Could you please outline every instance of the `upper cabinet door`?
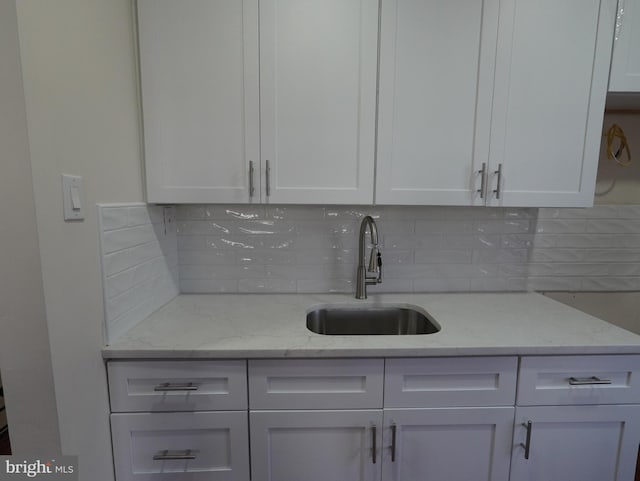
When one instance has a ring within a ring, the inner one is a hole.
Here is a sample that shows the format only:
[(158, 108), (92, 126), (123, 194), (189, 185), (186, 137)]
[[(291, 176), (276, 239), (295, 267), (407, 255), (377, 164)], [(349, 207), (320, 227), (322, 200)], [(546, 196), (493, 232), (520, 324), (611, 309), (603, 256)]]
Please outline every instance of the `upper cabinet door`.
[(479, 171), (488, 162), (492, 96), (499, 1), (495, 0), (384, 0), (382, 4), (380, 67), (379, 116), (376, 204), (393, 204), (483, 205), (484, 201), (481, 191), (483, 179)]
[(640, 0), (620, 0), (619, 5), (611, 70), (609, 84), (609, 92), (640, 92), (640, 47)]
[(146, 173), (148, 202), (246, 202), (250, 200), (249, 161), (256, 164), (256, 187), (253, 197), (259, 199), (258, 174), (259, 166), (258, 5), (256, 0), (137, 0)]
[(491, 161), (490, 190), (490, 204), (500, 206), (590, 206), (593, 202), (596, 172), (602, 135), (602, 124), (613, 35), (616, 0), (510, 0), (502, 2), (501, 7), (490, 152)]
[(260, 46), (261, 146), (264, 185), (263, 200), (274, 203), (354, 203), (371, 204), (373, 199), (377, 54), (378, 0), (261, 0), (260, 5)]

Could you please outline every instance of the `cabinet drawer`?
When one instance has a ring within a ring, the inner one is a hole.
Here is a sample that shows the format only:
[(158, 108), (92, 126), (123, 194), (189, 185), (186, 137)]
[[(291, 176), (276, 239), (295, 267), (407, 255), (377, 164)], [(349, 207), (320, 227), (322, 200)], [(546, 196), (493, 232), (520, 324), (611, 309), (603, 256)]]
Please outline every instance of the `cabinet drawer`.
[(470, 358), (421, 358), (387, 359), (385, 370), (385, 407), (437, 407), (513, 405), (515, 400), (517, 367), (517, 357), (472, 357)]
[(632, 355), (623, 356), (562, 356), (524, 357), (521, 361), (517, 401), (518, 405), (563, 405), (640, 403), (640, 389), (638, 385), (638, 377), (640, 373), (640, 356)]
[(242, 360), (214, 361), (111, 361), (108, 365), (108, 371), (111, 406), (111, 412), (168, 411), (225, 410), (247, 409), (246, 361)]
[(159, 413), (124, 413), (111, 415), (112, 436), (116, 477), (117, 481), (157, 481), (170, 479), (174, 481), (248, 481), (249, 475), (248, 415), (245, 411), (227, 412)]
[(250, 409), (356, 409), (382, 408), (384, 359), (290, 359), (288, 360), (249, 360), (249, 375)]

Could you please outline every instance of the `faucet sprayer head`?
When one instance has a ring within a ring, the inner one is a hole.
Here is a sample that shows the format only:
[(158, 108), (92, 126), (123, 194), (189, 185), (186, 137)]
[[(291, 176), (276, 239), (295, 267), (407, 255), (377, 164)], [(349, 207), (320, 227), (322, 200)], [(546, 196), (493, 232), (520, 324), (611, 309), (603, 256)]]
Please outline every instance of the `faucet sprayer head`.
[(369, 262), (368, 272), (375, 273), (379, 272), (378, 262), (377, 257), (380, 254), (376, 245), (374, 245), (371, 250)]

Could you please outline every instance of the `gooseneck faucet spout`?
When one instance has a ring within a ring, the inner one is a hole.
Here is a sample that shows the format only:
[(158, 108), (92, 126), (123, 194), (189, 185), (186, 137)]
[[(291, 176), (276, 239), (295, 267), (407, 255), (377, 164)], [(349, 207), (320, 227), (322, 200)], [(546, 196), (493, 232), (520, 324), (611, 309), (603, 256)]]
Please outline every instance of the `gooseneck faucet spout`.
[[(378, 232), (376, 224), (374, 220), (371, 216), (365, 216), (362, 221), (359, 234), (359, 253), (358, 257), (359, 261), (357, 272), (356, 299), (367, 299), (367, 290), (365, 286), (379, 284), (382, 282), (382, 258), (378, 246)], [(366, 233), (368, 227), (370, 234), (370, 241), (372, 246), (368, 268), (365, 267), (366, 263)], [(373, 276), (367, 276), (368, 272), (377, 275)]]

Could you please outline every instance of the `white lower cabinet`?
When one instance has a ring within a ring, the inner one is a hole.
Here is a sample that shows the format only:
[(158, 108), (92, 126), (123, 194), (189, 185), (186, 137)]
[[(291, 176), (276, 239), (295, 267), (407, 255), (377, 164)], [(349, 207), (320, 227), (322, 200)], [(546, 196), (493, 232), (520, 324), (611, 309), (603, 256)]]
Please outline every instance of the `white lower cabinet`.
[(329, 480), (374, 481), (380, 480), (380, 458), (382, 410), (320, 411), (254, 411), (250, 412), (251, 437), (252, 481), (325, 481)]
[(382, 463), (383, 481), (411, 481), (422, 479), (433, 481), (507, 481), (509, 476), (510, 452), (514, 411), (512, 407), (404, 409), (384, 409), (384, 430)]
[(154, 361), (136, 360), (126, 361), (112, 360), (107, 365), (110, 397), (112, 438), (116, 481), (250, 481), (247, 398), (246, 360), (162, 360)]
[[(249, 375), (252, 476), (253, 481), (346, 480), (394, 481), (424, 479), (435, 481), (469, 480), (508, 481), (513, 425), (517, 357), (500, 358), (419, 359), (357, 360), (325, 360), (270, 360), (249, 362)], [(368, 409), (358, 409), (353, 401), (359, 399)], [(384, 398), (381, 384), (384, 371)], [(334, 410), (319, 409), (324, 404)], [(448, 405), (455, 407), (423, 407)], [(277, 408), (274, 404), (275, 398), (280, 404)]]
[(247, 481), (249, 477), (249, 462), (247, 412), (243, 411), (224, 412), (139, 413), (117, 413), (111, 415), (113, 446), (116, 476), (117, 481), (153, 481), (169, 479), (173, 481)]
[(640, 440), (640, 356), (632, 355), (614, 356), (533, 356), (521, 358), (519, 372), (511, 471), (510, 481), (564, 481), (569, 480), (592, 481), (633, 481)]
[(592, 406), (556, 406), (518, 407), (516, 411), (516, 426), (514, 436), (511, 481), (565, 481), (569, 480), (592, 481), (633, 481), (640, 438), (640, 412), (638, 405), (596, 405)]
[(420, 478), (435, 481), (469, 480), (508, 481), (513, 421), (513, 407), (490, 408), (412, 409), (323, 411), (252, 411), (250, 416), (251, 434), (252, 480), (257, 481), (324, 481), (328, 480), (387, 481), (412, 481)]
[[(633, 481), (640, 438), (640, 355), (602, 356), (557, 356), (360, 359), (279, 359), (223, 361), (110, 361), (109, 371), (113, 449), (117, 481), (344, 481), (607, 481)], [(230, 399), (238, 403), (229, 410)]]

